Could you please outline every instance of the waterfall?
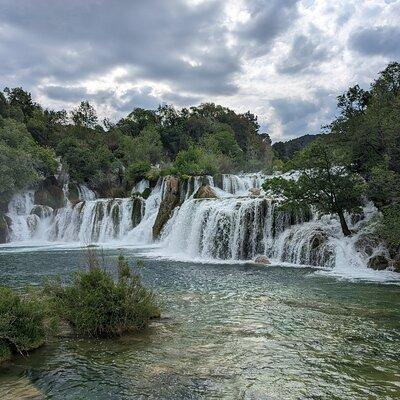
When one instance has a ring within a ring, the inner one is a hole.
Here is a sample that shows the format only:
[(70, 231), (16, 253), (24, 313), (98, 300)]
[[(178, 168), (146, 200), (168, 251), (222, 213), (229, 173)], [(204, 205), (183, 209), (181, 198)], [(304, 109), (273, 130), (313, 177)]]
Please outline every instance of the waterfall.
[[(266, 177), (261, 174), (230, 175), (226, 174), (214, 180), (213, 176), (192, 177), (179, 183), (179, 201), (161, 232), (159, 241), (153, 240), (153, 227), (166, 192), (166, 178), (160, 178), (146, 199), (136, 194), (151, 186), (145, 179), (136, 185), (131, 198), (99, 198), (85, 185), (78, 185), (79, 202), (73, 203), (68, 200), (68, 184), (64, 184), (65, 206), (55, 210), (47, 206), (35, 204), (35, 193), (31, 190), (17, 194), (10, 201), (7, 215), (11, 221), (10, 232), (10, 242), (41, 242), (116, 243), (132, 245), (155, 245), (163, 255), (182, 259), (223, 260), (252, 260), (263, 254), (273, 262), (319, 266), (342, 272), (350, 267), (354, 270), (364, 269), (370, 257), (385, 250), (374, 244), (368, 254), (359, 247), (364, 235), (369, 235), (362, 226), (367, 226), (367, 221), (377, 213), (372, 204), (364, 208), (363, 216), (354, 220), (358, 222), (352, 225), (351, 216), (347, 216), (350, 228), (360, 233), (349, 238), (343, 236), (338, 219), (334, 216), (319, 216), (312, 210), (294, 213), (280, 210), (278, 201), (267, 198), (260, 188)], [(211, 186), (218, 198), (194, 199), (194, 194), (203, 185)], [(295, 179), (296, 175), (290, 174), (286, 179)]]
[(79, 242), (83, 243), (104, 242), (121, 239), (130, 231), (139, 224), (144, 214), (145, 201), (141, 198), (107, 199), (94, 199), (94, 192), (82, 185), (79, 189), (79, 198), (86, 199), (75, 204), (66, 201), (66, 205), (62, 208), (54, 210), (50, 207), (34, 204), (34, 191), (29, 191), (13, 196), (9, 206), (9, 210), (7, 214), (11, 221), (11, 242), (32, 240), (36, 241)]

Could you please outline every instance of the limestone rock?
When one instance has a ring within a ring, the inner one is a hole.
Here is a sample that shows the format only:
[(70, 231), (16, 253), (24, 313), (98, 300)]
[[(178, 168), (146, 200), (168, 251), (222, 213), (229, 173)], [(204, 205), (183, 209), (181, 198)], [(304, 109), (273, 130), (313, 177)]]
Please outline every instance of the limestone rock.
[(271, 264), (270, 260), (265, 256), (264, 255), (260, 255), (256, 257), (254, 261), (255, 263), (260, 264), (267, 265)]
[(1, 214), (0, 215), (0, 243), (5, 243), (8, 241), (10, 232), (11, 220), (8, 216)]
[(260, 196), (261, 192), (262, 191), (258, 188), (251, 188), (249, 189), (250, 195), (255, 196)]
[(211, 186), (207, 185), (203, 186), (201, 186), (194, 195), (193, 198), (196, 199), (216, 198), (217, 198), (217, 196)]
[(180, 198), (179, 187), (180, 187), (178, 178), (171, 176), (166, 177), (164, 193), (164, 197), (161, 202), (157, 216), (155, 222), (153, 226), (153, 236), (155, 239), (158, 238), (164, 226), (171, 216), (174, 209), (179, 203)]

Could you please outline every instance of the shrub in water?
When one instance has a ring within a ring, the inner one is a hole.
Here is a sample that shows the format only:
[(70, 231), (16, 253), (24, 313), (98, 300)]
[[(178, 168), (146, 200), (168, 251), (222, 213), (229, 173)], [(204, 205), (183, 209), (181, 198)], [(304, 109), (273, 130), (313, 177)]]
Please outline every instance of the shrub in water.
[(44, 300), (38, 298), (34, 296), (22, 297), (15, 293), (10, 288), (0, 287), (0, 362), (5, 360), (11, 357), (12, 353), (19, 353), (23, 354), (44, 344), (47, 334), (50, 330), (47, 308)]
[(147, 326), (150, 319), (159, 316), (160, 312), (155, 300), (154, 294), (142, 284), (138, 275), (133, 273), (124, 257), (120, 256), (118, 260), (118, 279), (116, 283), (110, 274), (100, 267), (98, 262), (92, 258), (89, 270), (77, 273), (71, 286), (63, 286), (60, 281), (48, 284), (47, 291), (52, 297), (59, 315), (69, 323), (76, 334), (87, 337), (108, 337), (141, 330)]

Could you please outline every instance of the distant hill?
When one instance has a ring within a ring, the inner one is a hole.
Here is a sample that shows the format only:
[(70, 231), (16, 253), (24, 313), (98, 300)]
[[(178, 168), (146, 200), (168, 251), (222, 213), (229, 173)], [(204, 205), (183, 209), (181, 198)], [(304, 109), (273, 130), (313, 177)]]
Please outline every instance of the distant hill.
[(293, 158), (294, 154), (298, 151), (303, 149), (312, 142), (323, 135), (320, 134), (312, 135), (307, 134), (303, 136), (283, 142), (277, 142), (272, 145), (272, 147), (277, 157), (283, 160), (283, 161), (287, 161)]

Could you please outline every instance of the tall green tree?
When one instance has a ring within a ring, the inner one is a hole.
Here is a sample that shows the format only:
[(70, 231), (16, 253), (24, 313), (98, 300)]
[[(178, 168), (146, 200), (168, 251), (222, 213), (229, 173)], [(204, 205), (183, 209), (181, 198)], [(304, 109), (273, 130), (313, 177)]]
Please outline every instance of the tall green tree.
[(94, 128), (98, 120), (95, 109), (90, 104), (88, 101), (82, 101), (78, 107), (71, 111), (71, 118), (75, 125), (84, 127), (89, 128)]
[(304, 150), (298, 153), (293, 164), (300, 174), (297, 180), (285, 179), (281, 177), (276, 177), (266, 181), (263, 186), (264, 189), (281, 198), (284, 207), (293, 208), (299, 208), (313, 206), (322, 213), (332, 213), (338, 216), (343, 234), (347, 236), (352, 235), (345, 218), (345, 212), (354, 212), (359, 211), (362, 204), (362, 196), (364, 192), (364, 185), (360, 177), (352, 172), (346, 163), (346, 156), (336, 148), (322, 140), (317, 140)]

